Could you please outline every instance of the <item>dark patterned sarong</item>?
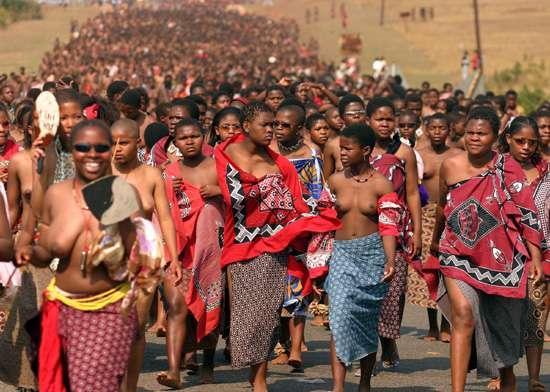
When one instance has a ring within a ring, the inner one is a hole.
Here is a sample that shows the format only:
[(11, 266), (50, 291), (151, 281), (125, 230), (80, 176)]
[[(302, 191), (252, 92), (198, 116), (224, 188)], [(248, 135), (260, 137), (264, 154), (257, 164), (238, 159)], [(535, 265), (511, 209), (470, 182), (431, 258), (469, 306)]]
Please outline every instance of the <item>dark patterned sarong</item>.
[(118, 391), (126, 373), (132, 344), (137, 337), (138, 329), (137, 314), (135, 310), (126, 318), (120, 314), (120, 301), (97, 311), (82, 311), (72, 308), (60, 303), (58, 329), (61, 340), (66, 363), (71, 392), (113, 392)]
[(274, 349), (279, 339), (280, 327), (280, 311), (282, 306), (287, 264), (287, 254), (263, 254), (253, 259), (237, 263), (233, 263), (228, 266), (228, 276), (230, 296), (230, 326), (231, 362), (233, 367), (245, 367), (259, 364), (274, 358)]
[[(408, 270), (407, 291), (407, 298), (410, 303), (418, 306), (435, 309), (437, 306), (436, 302), (431, 297), (426, 282), (412, 266), (409, 266)], [(426, 266), (426, 261), (430, 254), (430, 249), (435, 223), (437, 204), (435, 203), (428, 203), (422, 210), (422, 267)]]

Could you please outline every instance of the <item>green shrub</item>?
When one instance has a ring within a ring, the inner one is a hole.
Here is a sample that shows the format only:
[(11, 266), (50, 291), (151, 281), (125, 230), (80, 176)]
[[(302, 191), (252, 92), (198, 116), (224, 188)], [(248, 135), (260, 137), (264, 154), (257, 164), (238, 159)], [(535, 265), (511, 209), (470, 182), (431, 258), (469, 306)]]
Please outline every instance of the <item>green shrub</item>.
[(6, 27), (9, 23), (29, 19), (42, 19), (42, 13), (40, 5), (35, 0), (0, 0), (0, 27)]
[(0, 28), (6, 28), (10, 21), (10, 13), (5, 9), (6, 8), (0, 7)]
[(544, 91), (538, 87), (531, 89), (527, 86), (524, 85), (518, 93), (518, 103), (525, 109), (525, 113), (529, 114), (537, 110), (538, 108), (543, 102), (546, 99)]

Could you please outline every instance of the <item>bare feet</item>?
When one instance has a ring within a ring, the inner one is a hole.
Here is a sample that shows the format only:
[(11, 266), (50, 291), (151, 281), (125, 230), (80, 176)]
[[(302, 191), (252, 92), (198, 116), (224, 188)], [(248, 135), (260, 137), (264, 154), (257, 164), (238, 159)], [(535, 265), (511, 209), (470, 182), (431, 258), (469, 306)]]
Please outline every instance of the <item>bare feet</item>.
[(495, 378), (491, 379), (487, 386), (487, 390), (492, 391), (498, 392), (500, 389), (500, 378), (496, 377), (498, 378)]
[(203, 384), (210, 384), (214, 383), (214, 369), (211, 367), (202, 365), (200, 369), (200, 383)]
[(288, 353), (284, 352), (282, 353), (281, 353), (275, 358), (271, 361), (271, 364), (274, 365), (285, 365), (289, 363), (289, 358)]
[(438, 330), (436, 329), (434, 330), (430, 329), (427, 335), (423, 337), (424, 340), (429, 341), (436, 341), (439, 339), (440, 335)]
[[(166, 329), (163, 323), (155, 323), (151, 325), (147, 330), (148, 333), (152, 333), (157, 335), (157, 337), (165, 337), (166, 335)], [(162, 334), (163, 332), (163, 335), (162, 336), (158, 334)]]
[(440, 334), (440, 341), (444, 343), (450, 343), (451, 339), (451, 335), (450, 332), (444, 331), (443, 330)]
[(545, 392), (545, 388), (543, 384), (538, 380), (530, 379), (528, 385), (528, 392)]
[(324, 326), (324, 319), (322, 315), (316, 315), (311, 322), (311, 325), (316, 326)]
[(178, 373), (178, 376), (172, 376), (170, 375), (166, 372), (162, 372), (157, 375), (157, 382), (162, 385), (168, 387), (172, 389), (182, 389), (182, 385)]

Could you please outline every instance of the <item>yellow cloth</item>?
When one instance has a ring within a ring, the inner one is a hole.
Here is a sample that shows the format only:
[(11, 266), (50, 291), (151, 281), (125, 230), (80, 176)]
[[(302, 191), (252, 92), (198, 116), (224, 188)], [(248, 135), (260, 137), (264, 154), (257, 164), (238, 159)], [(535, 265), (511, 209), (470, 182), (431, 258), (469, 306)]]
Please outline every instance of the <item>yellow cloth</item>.
[(107, 291), (90, 297), (78, 298), (71, 298), (67, 296), (56, 286), (55, 278), (52, 278), (45, 292), (46, 298), (51, 301), (58, 301), (72, 308), (83, 311), (96, 311), (121, 300), (126, 296), (130, 288), (130, 284), (127, 282), (121, 284)]

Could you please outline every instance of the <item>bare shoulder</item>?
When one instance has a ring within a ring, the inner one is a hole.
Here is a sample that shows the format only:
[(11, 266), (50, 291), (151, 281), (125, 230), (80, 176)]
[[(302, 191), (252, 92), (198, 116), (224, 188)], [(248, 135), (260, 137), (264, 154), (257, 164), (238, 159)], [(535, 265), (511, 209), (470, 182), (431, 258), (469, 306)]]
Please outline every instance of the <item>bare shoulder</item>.
[(414, 159), (415, 159), (415, 155), (413, 149), (409, 146), (403, 143), (402, 142), (399, 148), (395, 154), (397, 157), (407, 161)]
[(371, 180), (372, 186), (377, 190), (379, 195), (384, 195), (389, 193), (394, 192), (393, 184), (383, 175), (377, 171), (375, 171)]
[(316, 144), (312, 142), (306, 142), (305, 144), (314, 152), (315, 156), (319, 156), (323, 153), (322, 152), (319, 146)]
[(325, 154), (329, 153), (330, 154), (334, 153), (338, 149), (339, 149), (340, 138), (338, 136), (328, 141), (325, 147)]
[(70, 194), (71, 198), (73, 194), (73, 179), (69, 179), (49, 186), (45, 194), (44, 202), (47, 203), (59, 205), (64, 205), (64, 199), (65, 201)]
[(466, 163), (467, 159), (467, 154), (466, 152), (459, 149), (455, 149), (458, 150), (455, 154), (451, 155), (445, 159), (442, 163), (442, 169), (444, 169), (463, 166)]
[(344, 182), (346, 181), (344, 171), (338, 171), (340, 172), (336, 172), (329, 177), (328, 179), (328, 183), (331, 189), (334, 189)]
[(465, 151), (459, 148), (453, 147), (451, 147), (447, 152), (448, 156), (451, 157), (455, 156), (459, 154), (465, 153)]

